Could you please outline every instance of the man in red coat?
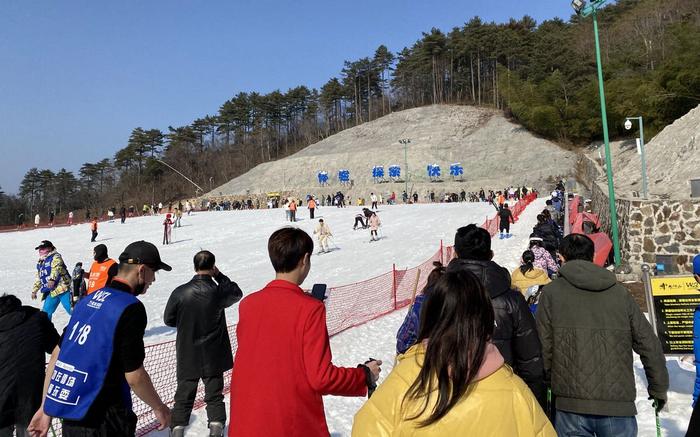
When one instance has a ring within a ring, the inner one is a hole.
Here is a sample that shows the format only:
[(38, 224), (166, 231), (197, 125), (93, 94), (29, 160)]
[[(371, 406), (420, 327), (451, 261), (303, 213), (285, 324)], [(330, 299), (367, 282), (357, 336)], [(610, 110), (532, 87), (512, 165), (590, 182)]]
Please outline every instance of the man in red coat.
[(272, 234), (268, 242), (268, 252), (277, 276), (260, 291), (247, 296), (240, 304), (237, 331), (238, 349), (235, 356), (231, 384), (231, 395), (229, 437), (328, 436), (322, 395), (364, 396), (378, 378), (381, 361), (373, 360), (354, 368), (345, 368), (333, 366), (326, 323), (326, 312), (322, 302), (304, 293), (299, 286), (309, 274), (313, 241), (307, 233), (297, 228), (282, 228)]

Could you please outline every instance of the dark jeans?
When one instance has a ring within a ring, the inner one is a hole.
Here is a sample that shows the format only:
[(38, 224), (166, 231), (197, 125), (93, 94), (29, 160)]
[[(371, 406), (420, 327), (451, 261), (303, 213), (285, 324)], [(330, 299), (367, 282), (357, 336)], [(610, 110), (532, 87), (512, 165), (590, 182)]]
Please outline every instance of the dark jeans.
[(500, 232), (506, 231), (504, 232), (509, 233), (510, 223), (511, 222), (507, 222), (503, 223), (499, 223), (499, 226)]
[(132, 411), (122, 407), (113, 406), (107, 408), (103, 421), (93, 427), (89, 427), (80, 422), (75, 422), (64, 420), (62, 433), (63, 437), (99, 437), (128, 436), (135, 436), (137, 420), (136, 416)]
[(98, 234), (98, 232), (96, 231), (92, 231), (92, 235), (91, 242), (95, 242), (96, 238)]
[[(199, 379), (193, 380), (188, 379), (186, 380), (178, 380), (177, 388), (174, 399), (175, 403), (172, 412), (172, 427), (179, 426), (188, 426), (191, 413), (196, 395)], [(217, 376), (201, 378), (204, 384), (205, 392), (204, 400), (206, 404), (207, 417), (209, 422), (217, 422), (226, 423), (226, 412), (223, 394), (223, 374)]]
[(691, 415), (686, 435), (686, 437), (691, 437), (700, 435), (700, 402), (696, 402)]
[(309, 208), (310, 218), (310, 219), (314, 219), (314, 216), (315, 208)]
[(636, 437), (638, 429), (635, 416), (603, 416), (573, 413), (560, 410), (556, 410), (556, 430), (558, 437)]
[(362, 227), (363, 228), (367, 227), (366, 226), (362, 218), (360, 217), (355, 217), (355, 222), (353, 228), (354, 229), (356, 229), (358, 225)]
[(373, 200), (371, 208), (373, 209), (377, 209), (377, 203), (378, 202), (374, 201)]
[(16, 437), (30, 437), (25, 427), (21, 426), (7, 426), (9, 427), (0, 428), (0, 437), (15, 437), (13, 430), (16, 430)]

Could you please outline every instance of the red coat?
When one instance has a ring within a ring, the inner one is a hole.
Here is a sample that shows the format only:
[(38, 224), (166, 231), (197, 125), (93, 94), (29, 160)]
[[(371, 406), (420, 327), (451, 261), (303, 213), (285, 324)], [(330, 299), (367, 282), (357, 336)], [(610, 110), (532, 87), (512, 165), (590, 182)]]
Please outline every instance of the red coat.
[(281, 280), (273, 280), (265, 288), (246, 297), (240, 304), (237, 331), (238, 348), (235, 357), (231, 385), (229, 437), (323, 436), (328, 437), (329, 433), (325, 418), (322, 395), (363, 396), (367, 393), (365, 370), (358, 368), (342, 368), (333, 365), (326, 323), (326, 313), (323, 303), (306, 294), (297, 285)]

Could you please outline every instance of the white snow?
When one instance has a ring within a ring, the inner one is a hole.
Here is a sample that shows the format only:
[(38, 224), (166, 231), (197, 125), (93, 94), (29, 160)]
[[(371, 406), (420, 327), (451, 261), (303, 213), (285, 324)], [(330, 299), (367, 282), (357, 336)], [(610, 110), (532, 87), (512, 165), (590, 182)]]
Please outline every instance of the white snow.
[[(174, 338), (174, 330), (163, 325), (162, 312), (170, 292), (192, 276), (192, 256), (200, 249), (211, 250), (217, 257), (217, 265), (248, 294), (262, 288), (273, 276), (266, 249), (267, 238), (276, 229), (286, 224), (283, 209), (274, 210), (197, 213), (183, 219), (183, 227), (173, 230), (174, 245), (161, 246), (163, 216), (130, 219), (123, 225), (118, 222), (100, 224), (98, 242), (107, 244), (111, 258), (115, 258), (130, 241), (145, 239), (158, 245), (162, 259), (173, 267), (173, 271), (157, 273), (157, 280), (142, 298), (148, 312), (147, 344)], [(441, 238), (447, 246), (452, 244), (455, 229), (469, 223), (482, 223), (486, 217), (494, 214), (493, 206), (485, 204), (463, 203), (383, 206), (379, 210), (384, 238), (376, 243), (369, 243), (369, 230), (351, 230), (355, 215), (360, 207), (337, 208), (325, 207), (317, 211), (316, 218), (323, 217), (330, 226), (339, 249), (328, 254), (313, 257), (311, 273), (304, 286), (319, 282), (334, 286), (364, 280), (391, 270), (392, 262), (400, 269), (418, 265), (436, 252)], [(51, 240), (63, 256), (70, 271), (78, 260), (88, 269), (95, 243), (90, 243), (89, 224), (69, 227), (0, 234), (0, 277), (4, 286), (0, 291), (15, 294), (26, 304), (40, 305), (29, 298), (35, 272), (36, 253), (33, 248), (43, 239)], [(370, 357), (384, 360), (383, 376), (391, 371), (395, 354), (395, 335), (406, 313), (404, 309), (335, 336), (330, 340), (336, 365), (354, 366)], [(683, 436), (691, 413), (690, 405), (694, 374), (680, 368), (676, 358), (668, 358), (671, 381), (668, 404), (661, 417), (664, 436)], [(512, 270), (518, 265), (536, 216), (543, 209), (544, 201), (539, 199), (526, 209), (512, 229), (513, 237), (505, 240), (494, 239), (495, 261)], [(363, 403), (363, 398), (324, 397), (329, 428), (333, 436), (349, 436), (354, 415)], [(639, 357), (634, 357), (638, 392), (637, 402), (640, 436), (655, 435), (654, 415), (646, 394), (646, 382)], [(193, 411), (188, 435), (206, 435), (206, 414), (204, 408)], [(311, 233), (316, 221), (309, 220), (306, 209), (299, 209), (297, 225)], [(60, 307), (53, 319), (60, 331), (68, 321), (67, 316)], [(237, 321), (237, 305), (227, 311), (228, 323)], [(151, 436), (167, 436), (167, 432), (152, 432)]]

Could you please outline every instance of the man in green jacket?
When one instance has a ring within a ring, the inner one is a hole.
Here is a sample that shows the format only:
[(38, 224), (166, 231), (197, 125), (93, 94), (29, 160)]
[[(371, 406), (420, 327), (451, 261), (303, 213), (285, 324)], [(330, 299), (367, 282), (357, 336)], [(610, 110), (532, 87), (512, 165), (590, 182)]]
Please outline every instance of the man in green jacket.
[(586, 235), (572, 234), (561, 240), (560, 253), (563, 263), (558, 278), (544, 288), (537, 309), (536, 320), (541, 340), (545, 371), (556, 399), (555, 425), (558, 435), (633, 437), (637, 435), (636, 410), (635, 406), (636, 392), (632, 350), (641, 356), (648, 383), (648, 394), (656, 403), (657, 411), (662, 409), (666, 401), (669, 381), (665, 358), (660, 343), (651, 326), (628, 291), (618, 283), (613, 273), (592, 263), (595, 245)]

